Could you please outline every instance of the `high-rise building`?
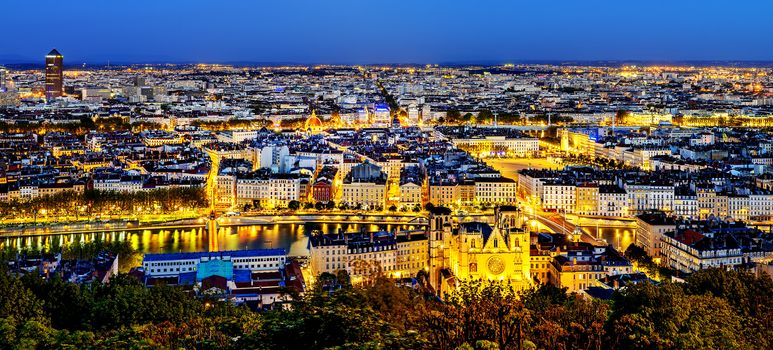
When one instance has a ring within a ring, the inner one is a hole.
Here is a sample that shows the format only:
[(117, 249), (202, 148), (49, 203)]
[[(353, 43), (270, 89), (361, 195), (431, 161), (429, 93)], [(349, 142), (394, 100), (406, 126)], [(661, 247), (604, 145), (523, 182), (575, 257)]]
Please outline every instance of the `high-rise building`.
[(4, 67), (0, 66), (0, 92), (4, 92), (8, 90), (8, 87), (6, 82), (7, 76), (7, 71)]
[(145, 86), (145, 77), (141, 76), (142, 75), (138, 75), (133, 77), (133, 83), (135, 87), (140, 87)]
[(63, 57), (55, 48), (46, 55), (45, 62), (45, 91), (47, 100), (57, 97), (61, 97), (63, 93)]

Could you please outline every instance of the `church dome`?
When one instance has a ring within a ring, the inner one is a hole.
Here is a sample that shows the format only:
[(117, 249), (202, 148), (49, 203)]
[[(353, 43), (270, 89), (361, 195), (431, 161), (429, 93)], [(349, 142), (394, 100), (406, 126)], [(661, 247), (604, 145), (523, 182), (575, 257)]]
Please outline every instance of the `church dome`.
[(321, 120), (317, 117), (315, 111), (312, 111), (312, 113), (310, 117), (306, 120), (305, 125), (305, 129), (308, 130), (310, 129), (315, 130), (322, 128), (323, 124)]
[(392, 127), (395, 128), (399, 128), (403, 125), (402, 124), (398, 115), (395, 115), (392, 121)]

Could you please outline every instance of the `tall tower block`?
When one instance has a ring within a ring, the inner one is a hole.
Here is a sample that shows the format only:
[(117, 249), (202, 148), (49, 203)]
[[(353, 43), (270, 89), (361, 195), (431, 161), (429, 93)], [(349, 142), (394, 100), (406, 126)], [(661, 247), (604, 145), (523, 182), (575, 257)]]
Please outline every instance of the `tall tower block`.
[(45, 57), (45, 89), (46, 99), (49, 100), (63, 95), (63, 57), (56, 49), (52, 49)]

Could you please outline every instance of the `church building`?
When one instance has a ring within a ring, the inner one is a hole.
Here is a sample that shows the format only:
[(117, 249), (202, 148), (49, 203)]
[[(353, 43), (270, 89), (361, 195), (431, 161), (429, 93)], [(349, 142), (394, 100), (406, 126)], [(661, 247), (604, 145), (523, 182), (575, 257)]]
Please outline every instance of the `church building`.
[(454, 289), (458, 280), (475, 279), (494, 281), (502, 281), (510, 284), (517, 289), (528, 288), (532, 282), (530, 275), (530, 241), (529, 232), (522, 227), (523, 220), (519, 209), (512, 206), (503, 206), (496, 209), (492, 222), (470, 222), (460, 223), (455, 229), (451, 226), (450, 213), (434, 212), (430, 219), (430, 282), (441, 295)]

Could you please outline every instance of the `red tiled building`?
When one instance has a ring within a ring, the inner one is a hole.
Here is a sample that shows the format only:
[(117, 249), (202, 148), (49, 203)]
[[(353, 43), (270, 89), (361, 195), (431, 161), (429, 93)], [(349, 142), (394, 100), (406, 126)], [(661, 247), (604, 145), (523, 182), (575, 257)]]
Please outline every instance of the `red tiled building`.
[(331, 181), (326, 179), (322, 179), (315, 182), (313, 186), (313, 191), (312, 195), (315, 202), (326, 202), (332, 199), (333, 186)]

